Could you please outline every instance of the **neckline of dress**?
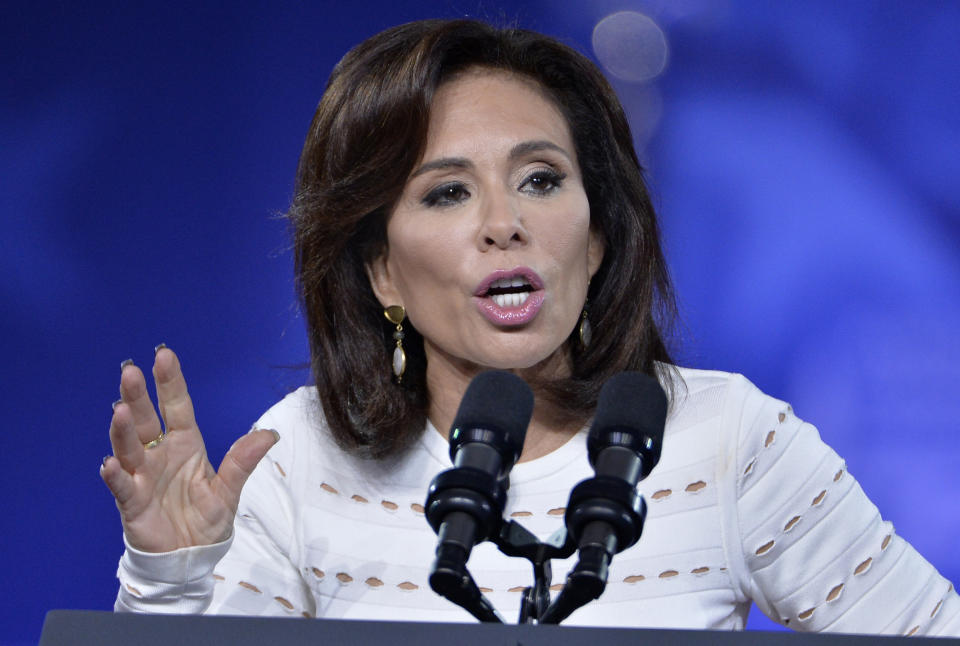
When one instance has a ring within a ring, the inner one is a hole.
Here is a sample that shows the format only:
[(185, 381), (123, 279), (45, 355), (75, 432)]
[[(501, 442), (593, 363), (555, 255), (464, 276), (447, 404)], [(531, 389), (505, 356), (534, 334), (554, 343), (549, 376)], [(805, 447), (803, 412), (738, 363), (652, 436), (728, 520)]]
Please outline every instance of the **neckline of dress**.
[[(588, 428), (585, 427), (571, 436), (566, 442), (549, 453), (535, 459), (516, 464), (510, 472), (510, 481), (517, 484), (546, 477), (563, 469), (576, 460), (586, 460), (586, 452), (585, 447)], [(421, 439), (422, 444), (430, 454), (447, 468), (451, 467), (452, 463), (449, 456), (449, 442), (428, 419), (426, 428)]]

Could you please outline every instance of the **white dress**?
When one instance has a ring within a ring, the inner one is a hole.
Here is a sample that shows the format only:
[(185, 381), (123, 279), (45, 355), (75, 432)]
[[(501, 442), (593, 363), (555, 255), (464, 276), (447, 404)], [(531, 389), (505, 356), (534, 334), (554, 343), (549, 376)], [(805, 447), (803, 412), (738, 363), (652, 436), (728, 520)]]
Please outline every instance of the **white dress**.
[[(950, 584), (884, 521), (839, 457), (821, 441), (817, 429), (795, 417), (789, 405), (765, 395), (738, 374), (680, 369), (685, 385), (668, 416), (661, 461), (640, 487), (649, 508), (642, 540), (614, 558), (606, 592), (563, 622), (570, 625), (743, 629), (752, 599), (767, 615), (796, 630), (905, 634), (960, 635), (960, 599)], [(446, 439), (430, 426), (407, 455), (382, 463), (344, 454), (324, 431), (314, 389), (301, 388), (271, 408), (254, 427), (276, 429), (282, 437), (254, 472), (243, 491), (232, 541), (162, 554), (142, 554), (128, 547), (120, 563), (117, 610), (165, 613), (205, 613), (431, 621), (474, 621), (466, 612), (432, 592), (427, 581), (437, 539), (422, 515), (427, 486), (436, 473), (451, 467)], [(513, 467), (506, 513), (543, 539), (562, 525), (564, 507), (574, 484), (593, 475), (586, 459), (585, 430), (551, 454)], [(510, 623), (516, 621), (522, 588), (533, 583), (528, 561), (504, 556), (491, 543), (476, 546), (468, 569), (493, 604)], [(561, 584), (576, 558), (553, 563), (554, 585)]]

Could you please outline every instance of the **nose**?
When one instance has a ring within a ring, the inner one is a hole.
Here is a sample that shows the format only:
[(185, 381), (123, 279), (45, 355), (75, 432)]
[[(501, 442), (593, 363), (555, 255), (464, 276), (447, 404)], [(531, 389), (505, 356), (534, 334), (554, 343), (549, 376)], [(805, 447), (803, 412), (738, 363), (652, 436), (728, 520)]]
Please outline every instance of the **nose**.
[(524, 226), (519, 204), (510, 196), (502, 195), (492, 195), (488, 193), (487, 198), (481, 208), (481, 221), (478, 233), (478, 246), (483, 251), (495, 248), (505, 250), (515, 246), (525, 246), (529, 240), (529, 235)]

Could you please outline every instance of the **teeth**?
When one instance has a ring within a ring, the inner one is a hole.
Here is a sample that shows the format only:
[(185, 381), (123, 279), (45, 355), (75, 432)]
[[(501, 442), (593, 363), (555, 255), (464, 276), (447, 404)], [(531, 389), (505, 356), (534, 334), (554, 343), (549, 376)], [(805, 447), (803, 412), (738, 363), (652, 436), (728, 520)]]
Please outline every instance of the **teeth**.
[(499, 288), (503, 289), (517, 287), (521, 287), (529, 285), (529, 283), (525, 278), (518, 276), (510, 278), (503, 278), (493, 281), (490, 285), (490, 289)]
[(491, 297), (497, 306), (502, 308), (509, 307), (517, 307), (523, 304), (529, 296), (530, 292), (522, 292), (520, 293), (502, 294), (492, 295)]

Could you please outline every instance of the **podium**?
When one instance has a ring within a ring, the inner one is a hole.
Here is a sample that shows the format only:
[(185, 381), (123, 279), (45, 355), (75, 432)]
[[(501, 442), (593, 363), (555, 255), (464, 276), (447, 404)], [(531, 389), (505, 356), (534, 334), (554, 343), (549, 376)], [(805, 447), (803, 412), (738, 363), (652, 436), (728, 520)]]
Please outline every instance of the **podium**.
[(639, 646), (755, 646), (784, 643), (799, 646), (867, 646), (871, 644), (902, 644), (960, 645), (960, 639), (888, 637), (822, 634), (607, 628), (593, 628), (539, 625), (465, 624), (249, 617), (137, 615), (95, 611), (51, 610), (46, 617), (39, 646), (216, 646), (221, 644), (232, 646), (324, 646), (413, 645), (446, 646)]

